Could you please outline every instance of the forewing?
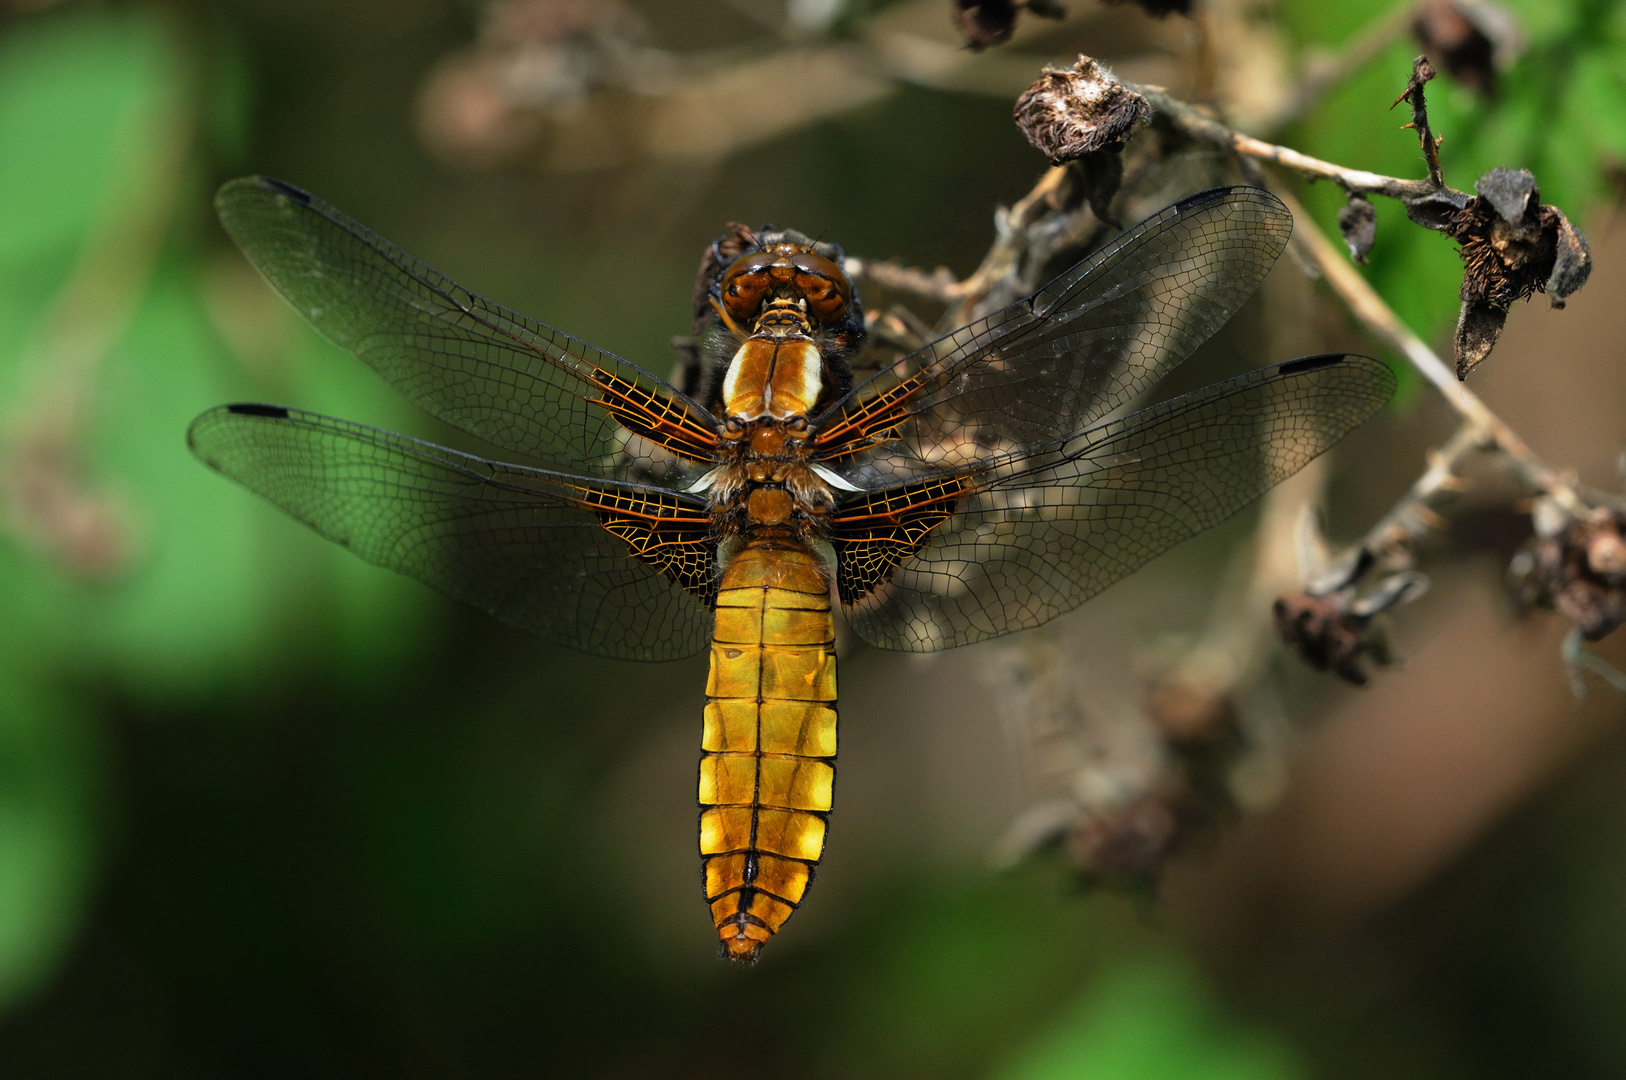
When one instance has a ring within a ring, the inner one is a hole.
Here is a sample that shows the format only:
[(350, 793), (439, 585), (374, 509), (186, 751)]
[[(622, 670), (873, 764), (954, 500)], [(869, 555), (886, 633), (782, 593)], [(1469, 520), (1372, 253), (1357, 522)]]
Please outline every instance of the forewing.
[(224, 184), (215, 200), (226, 230), (274, 287), (327, 338), (356, 354), (417, 406), (451, 425), (502, 448), (569, 469), (607, 475), (662, 468), (674, 476), (686, 471), (690, 462), (710, 462), (716, 427), (706, 410), (644, 369), (470, 293), (324, 202), (288, 184), (267, 177), (247, 177)]
[(1039, 292), (940, 339), (862, 384), (817, 419), (815, 441), (829, 459), (852, 455), (890, 438), (853, 465), (862, 480), (905, 476), (1000, 450), (1009, 451), (1069, 436), (1135, 399), (1211, 336), (1251, 296), (1283, 250), (1291, 230), (1291, 215), (1276, 197), (1256, 188), (1212, 188), (1160, 211), (1046, 285)]
[(832, 516), (832, 543), (838, 555), (838, 581), (853, 629), (872, 645), (909, 651), (933, 651), (1039, 625), (1079, 604), (1179, 542), (1217, 524), (1322, 453), (1387, 402), (1395, 382), (1386, 365), (1365, 357), (1333, 356), (1300, 360), (1241, 376), (1027, 453), (992, 459), (970, 469), (856, 497)]
[(248, 487), (369, 562), (407, 574), (459, 600), (481, 608), (507, 624), (592, 653), (626, 659), (665, 660), (697, 653), (709, 640), (716, 568), (705, 504), (677, 492), (498, 463), (358, 424), (272, 406), (226, 406), (204, 413), (191, 425), (188, 444), (205, 463)]

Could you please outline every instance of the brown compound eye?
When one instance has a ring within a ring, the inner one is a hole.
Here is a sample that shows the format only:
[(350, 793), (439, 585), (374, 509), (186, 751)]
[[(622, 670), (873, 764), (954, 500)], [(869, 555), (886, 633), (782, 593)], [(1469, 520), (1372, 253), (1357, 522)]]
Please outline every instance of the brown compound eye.
[(734, 262), (724, 274), (721, 285), (722, 303), (729, 317), (741, 323), (747, 323), (756, 315), (771, 285), (770, 268), (776, 259), (768, 252), (758, 251), (743, 256)]
[(797, 272), (795, 285), (807, 300), (810, 314), (819, 324), (837, 321), (844, 313), (851, 300), (851, 285), (842, 269), (833, 261), (812, 252), (800, 252), (791, 260)]

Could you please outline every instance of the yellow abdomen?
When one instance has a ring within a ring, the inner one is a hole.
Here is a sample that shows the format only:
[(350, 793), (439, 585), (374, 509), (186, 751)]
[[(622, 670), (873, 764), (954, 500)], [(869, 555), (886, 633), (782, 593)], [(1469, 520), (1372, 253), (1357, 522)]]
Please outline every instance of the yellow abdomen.
[(705, 712), (699, 782), (700, 842), (706, 893), (725, 953), (732, 959), (751, 960), (800, 903), (823, 849), (827, 813), (831, 809), (836, 738), (834, 630), (826, 578), (819, 557), (792, 540), (752, 540), (725, 568), (720, 585)]

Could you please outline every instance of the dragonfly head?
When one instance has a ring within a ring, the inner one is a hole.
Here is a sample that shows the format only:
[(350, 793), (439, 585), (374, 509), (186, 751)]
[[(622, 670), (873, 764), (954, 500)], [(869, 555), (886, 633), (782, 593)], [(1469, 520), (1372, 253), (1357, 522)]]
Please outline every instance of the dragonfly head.
[(721, 318), (735, 327), (755, 331), (760, 320), (769, 313), (782, 314), (797, 310), (804, 316), (810, 330), (841, 321), (852, 301), (852, 286), (837, 261), (815, 250), (813, 245), (785, 241), (742, 254), (722, 273), (713, 302)]
[[(844, 255), (840, 246), (812, 239), (801, 232), (765, 225), (756, 231), (732, 222), (728, 233), (712, 243), (702, 261), (695, 297), (696, 335), (701, 338), (710, 375), (701, 392), (715, 413), (733, 413), (737, 404), (747, 419), (771, 415), (780, 420), (816, 408), (819, 403), (851, 388), (850, 359), (866, 341), (863, 305), (843, 267)], [(761, 358), (772, 362), (754, 375), (739, 351), (749, 339), (777, 341), (791, 350), (786, 354), (764, 353)], [(759, 382), (775, 371), (774, 400), (754, 401)], [(753, 401), (729, 403), (743, 385)]]

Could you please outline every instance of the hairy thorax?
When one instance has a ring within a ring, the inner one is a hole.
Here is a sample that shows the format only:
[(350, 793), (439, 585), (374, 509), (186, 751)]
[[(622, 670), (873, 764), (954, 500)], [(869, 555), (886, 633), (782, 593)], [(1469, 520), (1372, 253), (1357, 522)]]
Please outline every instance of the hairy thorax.
[(806, 438), (809, 428), (805, 415), (785, 420), (768, 418), (739, 423), (733, 416), (724, 426), (723, 451), (711, 493), (713, 521), (724, 538), (752, 534), (765, 530), (779, 530), (807, 543), (823, 539), (826, 519), (835, 501), (831, 486), (820, 476), (811, 463), (811, 448)]

